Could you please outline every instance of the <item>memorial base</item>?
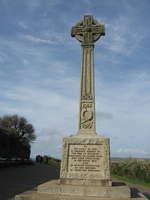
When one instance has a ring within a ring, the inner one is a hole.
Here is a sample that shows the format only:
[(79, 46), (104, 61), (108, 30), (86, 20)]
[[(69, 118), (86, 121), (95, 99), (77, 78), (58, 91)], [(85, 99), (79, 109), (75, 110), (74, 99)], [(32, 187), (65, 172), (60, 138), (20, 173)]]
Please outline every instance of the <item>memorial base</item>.
[(113, 187), (102, 187), (96, 186), (74, 185), (66, 185), (60, 184), (55, 180), (53, 180), (41, 185), (38, 187), (38, 191), (39, 193), (48, 194), (55, 194), (63, 196), (63, 195), (72, 196), (89, 197), (110, 198), (121, 197), (126, 198), (130, 198), (130, 190), (127, 186), (123, 186), (117, 187), (119, 186)]
[(85, 185), (94, 185), (105, 186), (111, 186), (110, 167), (110, 148), (109, 139), (99, 135), (73, 135), (62, 139), (64, 140), (63, 141), (62, 154), (61, 166), (60, 175), (60, 183), (66, 184), (71, 183), (78, 185), (85, 183)]
[(60, 179), (59, 182), (60, 184), (67, 185), (72, 185), (85, 186), (83, 185), (88, 186), (105, 186), (109, 187), (107, 186), (112, 186), (112, 181), (102, 180), (87, 180), (71, 179)]
[(47, 182), (38, 186), (38, 191), (32, 190), (34, 191), (28, 191), (15, 197), (15, 200), (147, 200), (147, 199), (143, 194), (139, 193), (136, 196), (136, 198), (130, 196), (130, 189), (126, 186), (115, 186), (109, 187), (89, 186), (83, 186), (63, 185), (58, 183), (60, 182), (56, 180), (52, 180), (52, 181)]

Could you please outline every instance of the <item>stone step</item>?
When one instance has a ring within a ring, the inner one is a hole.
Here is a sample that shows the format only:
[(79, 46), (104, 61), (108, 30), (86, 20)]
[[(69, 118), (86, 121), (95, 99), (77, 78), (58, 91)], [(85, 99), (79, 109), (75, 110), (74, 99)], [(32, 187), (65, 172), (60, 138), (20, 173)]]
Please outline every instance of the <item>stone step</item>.
[(125, 186), (118, 186), (108, 187), (92, 186), (88, 186), (66, 185), (58, 184), (58, 180), (53, 180), (48, 182), (47, 182), (38, 186), (38, 193), (46, 194), (59, 195), (68, 195), (73, 197), (74, 196), (94, 197), (104, 198), (120, 198), (118, 197), (126, 198), (130, 198), (130, 191), (129, 187)]
[(139, 193), (137, 193), (134, 198), (133, 196), (132, 199), (130, 195), (130, 191), (129, 187), (125, 186), (114, 186), (110, 187), (90, 186), (82, 186), (64, 185), (58, 184), (58, 180), (53, 180), (48, 182), (47, 182), (38, 186), (38, 188), (34, 188), (34, 189), (21, 194), (16, 196), (14, 200), (147, 200), (147, 199), (143, 194)]
[(26, 192), (16, 196), (15, 199), (16, 200), (148, 200), (143, 194), (139, 193), (138, 194), (139, 198), (135, 197), (131, 198), (121, 198), (123, 197), (117, 198), (106, 198), (90, 197), (74, 196), (69, 196), (63, 195), (63, 196), (55, 194), (52, 195), (48, 194), (41, 194), (36, 192), (38, 191), (28, 191)]

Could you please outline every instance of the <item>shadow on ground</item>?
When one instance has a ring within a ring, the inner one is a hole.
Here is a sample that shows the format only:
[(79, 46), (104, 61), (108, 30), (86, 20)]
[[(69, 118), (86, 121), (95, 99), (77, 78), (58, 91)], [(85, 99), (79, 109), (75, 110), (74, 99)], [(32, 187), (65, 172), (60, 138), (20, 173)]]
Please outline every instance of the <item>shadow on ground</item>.
[(60, 168), (58, 167), (36, 163), (35, 165), (28, 166), (24, 166), (13, 168), (0, 169), (0, 200), (5, 200), (13, 197), (18, 194), (19, 194), (28, 190), (30, 190), (38, 186), (38, 185), (53, 179), (57, 179), (59, 178), (59, 174)]

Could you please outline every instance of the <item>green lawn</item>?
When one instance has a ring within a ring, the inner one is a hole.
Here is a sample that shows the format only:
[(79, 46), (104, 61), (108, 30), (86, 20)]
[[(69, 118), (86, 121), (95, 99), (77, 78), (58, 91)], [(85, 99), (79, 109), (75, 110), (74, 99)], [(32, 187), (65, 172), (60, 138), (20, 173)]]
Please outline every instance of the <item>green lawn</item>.
[(111, 176), (117, 179), (121, 180), (125, 182), (130, 182), (131, 183), (138, 184), (150, 187), (150, 183), (146, 183), (138, 180), (137, 179), (133, 179), (120, 176), (119, 175), (111, 174)]

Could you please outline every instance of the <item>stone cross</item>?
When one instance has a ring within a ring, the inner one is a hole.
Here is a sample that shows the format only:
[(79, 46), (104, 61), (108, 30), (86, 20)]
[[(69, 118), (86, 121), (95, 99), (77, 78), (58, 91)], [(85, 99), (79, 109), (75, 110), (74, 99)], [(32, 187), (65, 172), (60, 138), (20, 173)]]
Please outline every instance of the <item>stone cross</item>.
[(80, 21), (75, 25), (77, 26), (73, 26), (71, 32), (71, 36), (74, 37), (81, 42), (82, 42), (83, 45), (93, 45), (93, 42), (97, 41), (100, 37), (101, 35), (105, 35), (104, 25), (101, 25), (97, 20), (93, 19), (92, 15), (84, 15), (84, 19)]
[(76, 38), (76, 39), (82, 43), (82, 58), (81, 73), (80, 94), (80, 100), (79, 117), (79, 121), (78, 134), (96, 134), (95, 127), (95, 102), (94, 81), (94, 58), (93, 54), (94, 50), (94, 45), (93, 43), (98, 40), (101, 36), (105, 35), (105, 26), (100, 24), (97, 20), (93, 19), (93, 15), (84, 15), (83, 20), (79, 21), (76, 25), (72, 27), (71, 32), (71, 36)]

